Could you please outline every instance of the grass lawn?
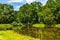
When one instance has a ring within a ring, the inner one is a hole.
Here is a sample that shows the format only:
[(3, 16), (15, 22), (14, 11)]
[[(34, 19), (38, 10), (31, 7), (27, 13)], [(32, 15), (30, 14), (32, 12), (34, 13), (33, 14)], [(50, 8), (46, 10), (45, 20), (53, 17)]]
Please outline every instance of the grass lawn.
[(45, 26), (45, 24), (34, 24), (31, 26), (36, 27), (44, 28)]
[[(36, 27), (44, 28), (45, 26), (45, 24), (34, 24), (31, 26)], [(60, 28), (60, 24), (55, 24), (55, 26), (53, 27)]]
[(0, 24), (0, 31), (2, 29), (11, 28), (13, 26), (10, 24)]
[(60, 24), (56, 24), (55, 27), (60, 28)]
[(14, 31), (9, 30), (7, 31), (0, 31), (0, 40), (41, 40), (39, 39), (36, 38), (36, 39), (32, 37), (27, 36), (20, 34), (15, 33)]

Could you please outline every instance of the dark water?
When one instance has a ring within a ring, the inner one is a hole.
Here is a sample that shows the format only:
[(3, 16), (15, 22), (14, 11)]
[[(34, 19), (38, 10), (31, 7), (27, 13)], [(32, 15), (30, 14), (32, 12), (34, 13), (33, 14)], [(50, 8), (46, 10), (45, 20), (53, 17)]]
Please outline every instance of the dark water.
[(41, 39), (42, 37), (42, 40), (60, 40), (60, 29), (58, 28), (52, 28), (54, 27), (50, 28), (42, 28), (30, 27), (25, 27), (21, 28), (20, 32), (21, 34), (30, 36), (36, 38), (40, 38)]

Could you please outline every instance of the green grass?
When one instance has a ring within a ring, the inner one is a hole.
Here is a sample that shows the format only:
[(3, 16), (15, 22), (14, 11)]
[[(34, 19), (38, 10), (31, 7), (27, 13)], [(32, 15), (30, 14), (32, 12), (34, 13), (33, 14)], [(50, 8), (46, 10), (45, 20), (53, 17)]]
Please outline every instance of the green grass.
[(36, 27), (44, 28), (45, 26), (45, 24), (35, 24), (31, 26)]
[(0, 30), (3, 30), (7, 28), (11, 28), (13, 26), (10, 24), (0, 24)]
[(0, 31), (0, 40), (41, 40), (39, 39), (36, 38), (36, 39), (32, 37), (27, 36), (20, 34), (18, 34), (13, 31), (7, 30), (9, 31)]
[[(44, 28), (45, 26), (45, 24), (34, 24), (31, 26), (36, 27)], [(55, 24), (55, 26), (53, 27), (60, 28), (60, 24)]]
[(55, 27), (60, 28), (60, 24), (55, 24)]
[(13, 25), (9, 24), (0, 24), (0, 28), (1, 26), (4, 27), (11, 27)]

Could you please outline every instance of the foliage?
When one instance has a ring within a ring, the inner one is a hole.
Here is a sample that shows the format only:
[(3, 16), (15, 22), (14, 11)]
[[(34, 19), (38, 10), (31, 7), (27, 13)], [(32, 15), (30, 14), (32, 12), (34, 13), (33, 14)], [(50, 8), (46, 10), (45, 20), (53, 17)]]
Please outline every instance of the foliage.
[[(24, 23), (37, 23), (38, 21), (38, 17), (37, 13), (42, 4), (39, 2), (34, 2), (30, 4), (27, 3), (20, 7), (19, 13), (18, 14), (20, 15), (18, 15), (21, 22)], [(41, 9), (40, 8), (40, 10), (41, 10)]]
[(9, 23), (7, 24), (12, 23), (13, 20), (14, 22), (14, 14), (13, 16), (14, 11), (13, 6), (9, 4), (1, 4), (0, 2), (0, 25), (1, 23), (4, 24)]
[[(0, 2), (1, 7), (0, 5), (0, 25), (1, 23), (4, 24), (8, 24), (12, 23), (14, 25), (20, 25), (20, 23), (26, 24), (27, 26), (30, 25), (38, 23), (41, 23), (49, 25), (58, 24), (60, 23), (60, 3), (59, 5), (60, 1), (58, 0), (59, 1), (55, 0), (48, 0), (46, 4), (43, 6), (42, 7), (42, 3), (38, 2), (33, 2), (30, 4), (27, 3), (21, 6), (18, 11), (14, 11), (14, 9), (12, 5), (8, 4), (1, 4)], [(15, 24), (13, 23), (16, 22)]]

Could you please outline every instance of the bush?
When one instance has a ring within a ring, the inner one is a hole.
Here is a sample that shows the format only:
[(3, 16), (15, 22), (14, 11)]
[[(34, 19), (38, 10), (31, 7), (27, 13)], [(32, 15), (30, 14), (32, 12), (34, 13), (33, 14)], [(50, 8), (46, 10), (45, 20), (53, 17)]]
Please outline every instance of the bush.
[(13, 25), (12, 30), (17, 31), (15, 32), (20, 32), (21, 28), (24, 27), (25, 27), (25, 25), (21, 23), (13, 22), (12, 25)]
[(12, 23), (13, 27), (17, 26), (21, 26), (19, 27), (24, 26), (24, 24), (15, 22)]

